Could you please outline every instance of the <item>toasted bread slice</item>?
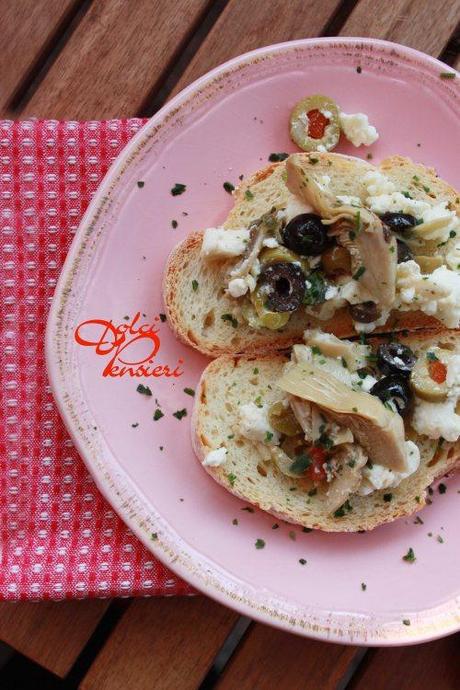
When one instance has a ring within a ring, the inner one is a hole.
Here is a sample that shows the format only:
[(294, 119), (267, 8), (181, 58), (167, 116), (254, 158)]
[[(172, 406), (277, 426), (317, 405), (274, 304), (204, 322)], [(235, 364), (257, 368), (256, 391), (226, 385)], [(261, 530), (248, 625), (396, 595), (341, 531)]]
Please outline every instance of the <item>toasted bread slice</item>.
[[(201, 463), (209, 451), (225, 446), (227, 450), (227, 459), (223, 465), (215, 467), (204, 466), (205, 470), (220, 484), (237, 496), (284, 520), (310, 528), (333, 532), (349, 532), (373, 529), (379, 525), (419, 511), (426, 503), (427, 489), (433, 481), (460, 466), (460, 442), (442, 444), (414, 434), (413, 430), (407, 429), (405, 435), (417, 444), (421, 453), (421, 461), (419, 469), (395, 488), (377, 491), (367, 496), (352, 496), (349, 500), (352, 510), (337, 518), (325, 512), (324, 501), (320, 493), (312, 497), (296, 480), (283, 475), (270, 460), (270, 451), (264, 444), (251, 442), (238, 434), (238, 412), (240, 405), (254, 401), (260, 394), (267, 405), (280, 398), (276, 383), (287, 360), (286, 356), (279, 354), (257, 358), (246, 356), (240, 358), (222, 357), (211, 362), (203, 373), (196, 395), (192, 424), (192, 435), (195, 452)], [(443, 330), (419, 333), (400, 339), (415, 350), (428, 344), (444, 344), (460, 353), (460, 332)], [(383, 496), (390, 491), (392, 495), (392, 501), (385, 501)], [(379, 342), (379, 338), (373, 338), (372, 342)]]
[[(282, 330), (272, 331), (265, 329), (256, 330), (250, 327), (241, 316), (240, 301), (228, 296), (224, 290), (226, 276), (234, 264), (235, 260), (207, 262), (203, 260), (200, 253), (203, 234), (199, 232), (190, 235), (174, 249), (170, 256), (164, 273), (163, 292), (165, 307), (171, 327), (180, 340), (206, 354), (215, 357), (223, 354), (254, 353), (271, 353), (287, 348), (302, 339), (302, 334), (306, 328), (317, 327), (341, 337), (349, 337), (356, 334), (347, 308), (338, 310), (329, 321), (321, 321), (299, 309)], [(295, 197), (287, 188), (285, 182), (285, 163), (276, 163), (255, 174), (234, 192), (235, 205), (224, 224), (225, 229), (233, 229), (246, 226), (274, 207), (283, 208)], [(437, 200), (447, 200), (460, 215), (460, 200), (456, 191), (445, 182), (436, 177), (435, 171), (416, 164), (405, 158), (396, 156), (383, 161), (379, 169), (396, 184), (398, 188), (409, 192), (413, 197), (433, 203)], [(371, 164), (353, 157), (336, 154), (317, 153), (312, 174), (320, 178), (323, 174), (331, 177), (330, 188), (334, 194), (357, 196), (364, 200), (367, 194), (362, 178), (367, 171), (376, 169)], [(420, 311), (401, 312), (393, 311), (385, 325), (380, 327), (376, 332), (396, 330), (440, 327), (440, 322)], [(445, 255), (452, 246), (452, 240), (438, 250)], [(191, 290), (195, 280), (198, 285), (197, 291)]]

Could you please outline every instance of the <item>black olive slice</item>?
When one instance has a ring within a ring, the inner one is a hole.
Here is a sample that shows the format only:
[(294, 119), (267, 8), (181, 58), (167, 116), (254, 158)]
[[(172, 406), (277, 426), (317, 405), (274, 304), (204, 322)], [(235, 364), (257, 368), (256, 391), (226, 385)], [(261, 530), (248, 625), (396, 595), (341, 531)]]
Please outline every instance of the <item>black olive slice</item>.
[(381, 316), (381, 312), (379, 308), (376, 303), (371, 301), (367, 301), (359, 304), (351, 305), (349, 309), (352, 319), (357, 322), (364, 323), (371, 323), (377, 320)]
[(385, 375), (398, 374), (405, 376), (409, 376), (416, 362), (416, 357), (413, 351), (407, 346), (398, 342), (392, 342), (379, 345), (377, 353), (378, 358), (377, 362), (379, 368)]
[(397, 263), (403, 263), (413, 259), (413, 255), (410, 249), (407, 244), (403, 241), (397, 238)]
[(306, 213), (295, 216), (281, 231), (282, 239), (285, 246), (300, 255), (305, 256), (313, 256), (320, 255), (331, 244), (331, 240), (328, 236), (326, 228), (322, 223), (320, 216), (312, 213)]
[(267, 265), (263, 268), (259, 278), (259, 294), (262, 296), (267, 307), (270, 311), (281, 312), (290, 312), (299, 308), (302, 303), (305, 292), (305, 276), (300, 266), (286, 262), (279, 262)]
[(403, 416), (409, 409), (412, 398), (412, 393), (407, 380), (402, 375), (392, 374), (378, 381), (370, 390), (370, 394), (377, 396), (383, 403), (388, 402), (393, 403), (398, 413)]
[(403, 232), (412, 228), (417, 224), (416, 218), (410, 214), (398, 213), (391, 212), (387, 212), (379, 216), (383, 223), (389, 227), (394, 231), (399, 232)]

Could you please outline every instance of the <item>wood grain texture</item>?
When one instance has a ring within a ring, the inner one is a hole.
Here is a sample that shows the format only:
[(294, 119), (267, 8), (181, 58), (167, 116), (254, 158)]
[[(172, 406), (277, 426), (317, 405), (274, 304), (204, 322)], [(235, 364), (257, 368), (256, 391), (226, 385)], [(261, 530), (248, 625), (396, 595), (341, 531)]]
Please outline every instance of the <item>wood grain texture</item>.
[(380, 38), (404, 44), (435, 56), (439, 55), (446, 45), (460, 20), (460, 0), (393, 0), (389, 2), (375, 2), (375, 0), (360, 0), (345, 24), (340, 33), (345, 36), (358, 36)]
[(135, 115), (152, 89), (161, 79), (172, 60), (208, 5), (208, 0), (177, 0), (172, 4), (163, 0), (97, 0), (85, 15), (21, 114), (27, 116), (80, 119), (126, 117)]
[(199, 686), (220, 647), (238, 619), (237, 614), (204, 597), (137, 600), (130, 607), (97, 657), (81, 685), (81, 690), (125, 690), (130, 687), (139, 690), (149, 690), (156, 688), (163, 690), (193, 690)]
[(189, 64), (173, 91), (175, 93), (212, 68), (233, 57), (250, 50), (274, 43), (296, 39), (319, 36), (341, 1), (339, 0), (291, 0), (282, 3), (277, 0), (230, 0), (226, 7)]
[(347, 690), (388, 690), (393, 687), (402, 690), (453, 690), (460, 687), (460, 662), (458, 651), (460, 640), (460, 635), (458, 634), (430, 643), (407, 647), (378, 649), (371, 651)]
[(10, 0), (0, 0), (2, 48), (0, 58), (0, 113), (5, 114), (7, 105), (23, 80), (30, 72), (37, 60), (49, 44), (60, 25), (65, 19), (71, 9), (77, 4), (77, 0)]
[(64, 677), (68, 672), (96, 627), (109, 605), (109, 601), (97, 600), (83, 601), (47, 602), (33, 603), (25, 602), (0, 604), (0, 639), (18, 651), (59, 676)]
[(248, 633), (227, 667), (216, 687), (220, 690), (253, 690), (254, 688), (266, 690), (278, 690), (283, 687), (292, 690), (334, 690), (347, 671), (358, 651), (357, 647), (329, 644), (306, 639), (256, 623)]

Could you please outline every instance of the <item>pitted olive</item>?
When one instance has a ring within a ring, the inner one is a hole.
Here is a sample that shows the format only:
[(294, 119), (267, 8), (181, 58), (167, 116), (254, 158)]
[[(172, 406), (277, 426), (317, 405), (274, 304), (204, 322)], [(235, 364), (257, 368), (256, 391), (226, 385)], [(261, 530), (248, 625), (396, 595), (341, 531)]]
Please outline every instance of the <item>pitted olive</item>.
[(305, 292), (305, 276), (300, 266), (292, 263), (282, 262), (278, 262), (263, 267), (259, 279), (258, 291), (263, 300), (268, 310), (275, 312), (291, 312), (299, 308), (302, 303)]
[(408, 383), (407, 379), (403, 376), (396, 374), (391, 374), (378, 381), (370, 390), (370, 394), (376, 396), (384, 403), (392, 403), (400, 415), (404, 416), (408, 410), (413, 396)]
[(404, 232), (413, 228), (417, 223), (416, 218), (410, 214), (389, 212), (387, 212), (379, 216), (383, 223), (384, 223), (394, 231), (399, 232)]
[(379, 308), (376, 303), (371, 301), (367, 301), (359, 304), (351, 305), (349, 309), (352, 319), (357, 322), (362, 323), (371, 323), (377, 320), (381, 316), (381, 312)]
[(399, 342), (385, 343), (380, 345), (377, 352), (378, 360), (377, 359), (378, 366), (381, 372), (387, 375), (394, 374), (399, 374), (405, 376), (409, 376), (416, 362), (416, 357), (414, 353), (410, 348)]
[(412, 252), (406, 243), (399, 239), (397, 239), (397, 263), (403, 263), (412, 260), (413, 256)]
[(325, 249), (332, 243), (327, 234), (327, 230), (321, 221), (320, 216), (312, 213), (306, 213), (295, 216), (281, 231), (281, 234), (284, 245), (298, 254), (305, 256), (314, 256), (322, 254)]

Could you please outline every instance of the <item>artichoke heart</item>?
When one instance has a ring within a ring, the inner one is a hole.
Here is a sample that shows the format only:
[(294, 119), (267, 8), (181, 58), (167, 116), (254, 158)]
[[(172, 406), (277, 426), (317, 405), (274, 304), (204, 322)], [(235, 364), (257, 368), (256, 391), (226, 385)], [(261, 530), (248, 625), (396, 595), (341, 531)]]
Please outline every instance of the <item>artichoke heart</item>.
[(319, 368), (308, 364), (298, 364), (288, 368), (276, 384), (284, 391), (314, 403), (319, 407), (327, 411), (327, 416), (342, 426), (349, 428), (357, 441), (365, 450), (373, 462), (400, 472), (409, 470), (406, 455), (404, 426), (401, 416), (386, 407), (378, 398), (367, 393), (354, 391), (347, 386)]

